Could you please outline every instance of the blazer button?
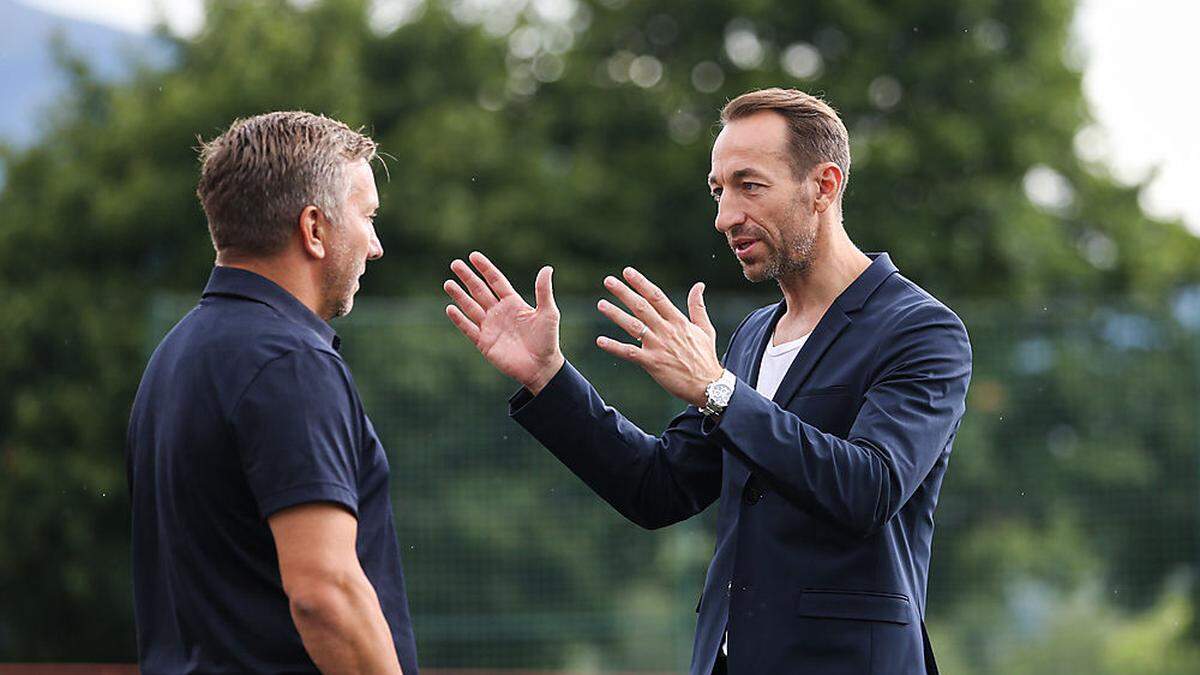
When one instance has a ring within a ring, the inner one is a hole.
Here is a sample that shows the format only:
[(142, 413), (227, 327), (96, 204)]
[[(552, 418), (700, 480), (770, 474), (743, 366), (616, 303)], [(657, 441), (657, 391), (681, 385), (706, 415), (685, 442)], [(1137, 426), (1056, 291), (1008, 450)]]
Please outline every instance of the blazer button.
[(749, 505), (754, 505), (762, 499), (763, 495), (763, 491), (757, 484), (757, 483), (752, 476), (744, 488), (743, 495), (744, 502)]

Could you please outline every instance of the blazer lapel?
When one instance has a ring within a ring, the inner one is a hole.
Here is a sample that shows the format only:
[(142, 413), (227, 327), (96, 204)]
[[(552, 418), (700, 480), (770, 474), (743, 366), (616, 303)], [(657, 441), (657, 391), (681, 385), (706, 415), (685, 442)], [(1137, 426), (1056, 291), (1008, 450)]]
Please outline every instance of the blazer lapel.
[(794, 359), (778, 388), (772, 400), (781, 407), (785, 407), (810, 375), (821, 358), (839, 335), (852, 322), (835, 301), (828, 309)]
[[(873, 260), (872, 265), (830, 306), (793, 362), (773, 398), (774, 402), (782, 407), (786, 405), (813, 371), (823, 355), (851, 322), (850, 314), (861, 309), (867, 299), (882, 282), (896, 270), (886, 254), (868, 254)], [(739, 336), (738, 343), (746, 346), (735, 351), (731, 346), (728, 360), (735, 363), (726, 366), (751, 387), (756, 387), (762, 359), (776, 326), (786, 309), (786, 301), (780, 301), (767, 318), (756, 326), (747, 325), (745, 338)], [(724, 465), (730, 485), (726, 487), (726, 494), (739, 495), (752, 470), (740, 457), (732, 453), (724, 453)]]
[[(739, 335), (737, 339), (739, 348), (735, 350), (731, 344), (727, 367), (746, 384), (753, 388), (756, 384), (762, 357), (773, 333), (775, 325), (786, 309), (786, 303), (781, 301), (765, 316), (744, 327), (744, 335)], [(731, 453), (723, 453), (726, 478), (732, 486), (734, 493), (741, 490), (750, 473), (750, 469), (743, 460)]]
[(782, 301), (775, 306), (767, 321), (758, 330), (750, 344), (751, 349), (742, 352), (744, 358), (750, 361), (744, 363), (742, 374), (744, 381), (752, 387), (756, 387), (759, 372), (763, 356), (778, 321), (786, 309), (786, 303)]
[[(852, 322), (851, 315), (860, 310), (879, 286), (898, 270), (885, 252), (868, 254), (872, 261), (868, 268), (843, 291), (829, 307), (800, 351), (796, 356), (772, 400), (781, 407), (785, 407), (812, 373), (822, 357), (837, 338)], [(782, 312), (782, 304), (765, 334), (768, 341)], [(760, 347), (754, 367), (755, 381), (766, 343)]]

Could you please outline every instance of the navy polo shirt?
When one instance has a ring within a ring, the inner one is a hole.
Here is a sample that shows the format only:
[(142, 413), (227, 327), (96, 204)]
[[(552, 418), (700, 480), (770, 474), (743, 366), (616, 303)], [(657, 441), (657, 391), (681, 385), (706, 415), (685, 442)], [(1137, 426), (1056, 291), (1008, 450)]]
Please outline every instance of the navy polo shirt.
[(229, 267), (216, 267), (199, 304), (173, 328), (152, 355), (134, 401), (127, 439), (127, 466), (133, 512), (133, 559), (135, 614), (142, 674), (202, 672), (275, 673), (318, 672), (302, 644), (283, 591), (274, 540), (266, 518), (283, 509), (312, 501), (338, 504), (357, 516), (357, 554), (377, 594), (405, 675), (417, 674), (415, 649), (389, 495), (387, 457), (360, 399), (332, 328), (281, 287), (254, 273)]

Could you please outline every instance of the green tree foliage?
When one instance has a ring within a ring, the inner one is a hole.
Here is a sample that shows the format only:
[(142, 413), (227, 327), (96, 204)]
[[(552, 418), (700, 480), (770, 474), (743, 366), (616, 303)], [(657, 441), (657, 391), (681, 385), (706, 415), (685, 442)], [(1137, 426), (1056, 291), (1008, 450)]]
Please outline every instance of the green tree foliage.
[[(485, 249), (520, 281), (553, 262), (559, 292), (595, 297), (601, 276), (633, 263), (672, 289), (702, 278), (715, 292), (747, 289), (723, 241), (712, 229), (713, 208), (703, 184), (716, 113), (728, 97), (757, 86), (785, 85), (825, 94), (841, 111), (852, 135), (854, 160), (846, 203), (846, 228), (868, 250), (889, 250), (905, 272), (947, 300), (989, 299), (985, 316), (1083, 306), (1075, 330), (1057, 323), (1049, 338), (1035, 319), (976, 332), (978, 367), (972, 409), (947, 485), (931, 592), (942, 614), (962, 623), (960, 648), (975, 659), (997, 603), (1022, 578), (1076, 588), (1089, 579), (1132, 579), (1144, 591), (1196, 559), (1195, 467), (1188, 385), (1177, 373), (1192, 364), (1188, 334), (1165, 313), (1163, 299), (1198, 279), (1200, 244), (1178, 224), (1149, 220), (1137, 207), (1136, 188), (1121, 187), (1074, 153), (1077, 132), (1089, 121), (1066, 39), (1073, 4), (1066, 0), (816, 1), (804, 4), (755, 0), (600, 0), (554, 3), (427, 2), (398, 24), (364, 1), (209, 0), (204, 31), (192, 38), (166, 36), (176, 56), (166, 69), (143, 68), (126, 84), (98, 82), (78, 58), (63, 58), (74, 82), (42, 139), (29, 150), (4, 152), (5, 182), (0, 197), (0, 312), (5, 318), (0, 375), (0, 658), (129, 659), (133, 652), (129, 591), (128, 514), (121, 449), (127, 413), (146, 355), (163, 330), (153, 302), (163, 291), (196, 295), (213, 260), (195, 190), (197, 135), (210, 139), (237, 117), (275, 109), (307, 109), (366, 126), (389, 154), (378, 225), (387, 255), (370, 268), (365, 290), (380, 295), (435, 295), (450, 258)], [(697, 566), (694, 555), (674, 556), (608, 515), (580, 523), (533, 523), (514, 540), (476, 525), (498, 503), (537, 513), (528, 496), (573, 484), (563, 471), (531, 477), (533, 448), (507, 465), (462, 455), (460, 480), (440, 490), (421, 483), (421, 466), (402, 459), (398, 493), (445, 506), (448, 521), (436, 530), (407, 533), (440, 557), (494, 561), (467, 571), (421, 564), (422, 547), (408, 557), (411, 573), (431, 583), (412, 588), (417, 615), (550, 607), (522, 582), (521, 566), (540, 560), (561, 607), (615, 607), (622, 599), (597, 581), (600, 568), (620, 571), (640, 593)], [(461, 344), (420, 344), (402, 334), (391, 337), (397, 353), (348, 352), (369, 396), (390, 402), (456, 400), (451, 384), (479, 392), (467, 406), (497, 407), (506, 386), (472, 364)], [(1138, 343), (1095, 341), (1144, 310), (1166, 318), (1161, 333), (1181, 360), (1146, 358)], [(413, 439), (453, 454), (455, 420), (430, 417), (412, 429), (397, 424), (384, 434), (393, 450)], [(625, 398), (655, 429), (674, 404), (631, 387)], [(554, 664), (565, 658), (548, 638), (493, 661)], [(421, 379), (388, 370), (410, 354), (447, 367)], [(1121, 516), (1148, 503), (1176, 544)], [(470, 602), (432, 589), (466, 585), (464, 574), (488, 574)], [(1094, 461), (1062, 461), (1043, 472), (1045, 450), (1065, 444)], [(1103, 301), (1114, 294), (1135, 297), (1134, 307), (1107, 311)], [(1151, 396), (1131, 399), (1120, 387), (1134, 376)], [(645, 554), (663, 557), (655, 572), (637, 577)], [(502, 435), (513, 430), (491, 417), (476, 429)], [(610, 561), (594, 542), (624, 542)], [(1116, 526), (1095, 532), (1095, 512)], [(587, 499), (576, 485), (562, 499)]]
[[(1053, 591), (1046, 592), (1058, 611), (1042, 618), (1037, 630), (1015, 630), (996, 641), (996, 653), (992, 659), (967, 658), (953, 648), (953, 641), (940, 653), (939, 664), (943, 671), (971, 675), (986, 673), (1020, 673), (1030, 675), (1054, 675), (1060, 673), (1093, 673), (1099, 675), (1118, 675), (1129, 673), (1144, 675), (1181, 675), (1194, 672), (1200, 660), (1200, 649), (1184, 635), (1192, 610), (1186, 594), (1172, 589), (1158, 598), (1150, 610), (1133, 619), (1112, 610), (1095, 587), (1086, 587), (1064, 597), (1056, 597)], [(942, 633), (955, 635), (956, 627), (946, 627)], [(986, 667), (989, 660), (995, 667)]]

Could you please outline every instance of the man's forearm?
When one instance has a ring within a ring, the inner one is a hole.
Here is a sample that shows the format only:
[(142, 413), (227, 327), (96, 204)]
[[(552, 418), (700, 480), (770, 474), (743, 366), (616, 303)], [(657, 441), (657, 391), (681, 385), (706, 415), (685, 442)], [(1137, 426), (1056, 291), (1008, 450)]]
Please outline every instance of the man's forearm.
[(653, 529), (679, 522), (703, 510), (719, 497), (723, 456), (720, 447), (701, 438), (698, 413), (691, 409), (675, 419), (660, 438), (647, 434), (604, 402), (586, 379), (568, 362), (537, 398), (522, 390), (510, 400), (510, 415), (600, 496), (624, 516), (644, 528)]
[(351, 675), (382, 673), (393, 675), (402, 673), (391, 634), (381, 609), (376, 593), (364, 574), (358, 572), (343, 579), (325, 581), (310, 590), (297, 594), (290, 602), (292, 616), (307, 651), (318, 668), (327, 675)]

